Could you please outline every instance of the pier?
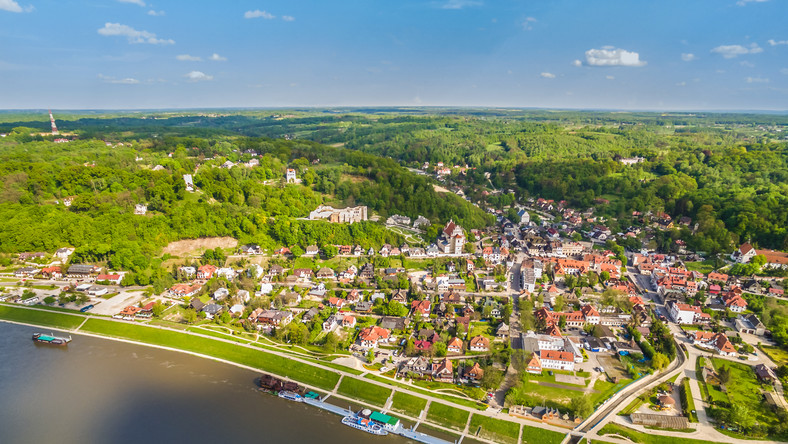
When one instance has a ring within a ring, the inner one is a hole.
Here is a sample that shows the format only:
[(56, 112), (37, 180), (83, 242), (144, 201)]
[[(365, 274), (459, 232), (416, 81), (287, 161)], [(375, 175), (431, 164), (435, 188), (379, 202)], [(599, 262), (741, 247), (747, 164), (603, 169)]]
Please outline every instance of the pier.
[[(453, 444), (453, 443), (418, 432), (413, 429), (406, 429), (400, 425), (394, 430), (389, 430), (390, 433), (395, 433), (418, 442), (429, 444)], [(345, 409), (323, 401), (329, 397), (327, 396), (320, 400), (305, 398), (302, 402), (309, 405), (337, 414), (344, 417), (352, 413), (349, 409)]]

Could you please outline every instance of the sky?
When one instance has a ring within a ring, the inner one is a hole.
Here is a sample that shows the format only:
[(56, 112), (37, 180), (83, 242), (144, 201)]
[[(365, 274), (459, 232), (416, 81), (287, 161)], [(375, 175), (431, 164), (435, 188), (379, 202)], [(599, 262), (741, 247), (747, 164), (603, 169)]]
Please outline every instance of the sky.
[(0, 109), (116, 109), (341, 106), (472, 106), (680, 111), (695, 110), (788, 110), (788, 0), (662, 0), (658, 1), (606, 0), (421, 0), (221, 1), (111, 0), (0, 0)]

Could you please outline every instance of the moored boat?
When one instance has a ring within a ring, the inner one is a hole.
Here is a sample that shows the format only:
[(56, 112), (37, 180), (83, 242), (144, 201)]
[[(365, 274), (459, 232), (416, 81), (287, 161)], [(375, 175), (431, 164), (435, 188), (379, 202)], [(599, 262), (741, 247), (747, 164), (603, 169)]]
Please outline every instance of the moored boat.
[(48, 335), (41, 333), (33, 333), (32, 338), (35, 342), (40, 343), (63, 346), (67, 345), (72, 339), (70, 336), (68, 338), (55, 336), (51, 333)]
[(352, 427), (365, 432), (377, 435), (386, 435), (389, 433), (383, 427), (366, 418), (355, 413), (351, 413), (341, 420), (342, 424)]
[(303, 401), (303, 397), (297, 393), (289, 391), (281, 390), (278, 394), (279, 397), (285, 399), (297, 402), (301, 402)]

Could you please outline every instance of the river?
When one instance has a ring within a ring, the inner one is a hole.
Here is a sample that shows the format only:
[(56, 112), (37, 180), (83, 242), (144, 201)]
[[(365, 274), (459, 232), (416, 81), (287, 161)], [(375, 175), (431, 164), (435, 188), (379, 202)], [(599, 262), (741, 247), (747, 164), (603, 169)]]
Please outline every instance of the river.
[(0, 322), (0, 444), (50, 443), (81, 444), (165, 443), (208, 443), (227, 442), (250, 443), (336, 443), (363, 442), (397, 444), (411, 441), (395, 435), (380, 437), (357, 431), (341, 424), (339, 416), (308, 406), (281, 399), (258, 391), (254, 383), (259, 374), (245, 369), (181, 353), (79, 335), (66, 347), (36, 344), (31, 339), (32, 332), (49, 330)]

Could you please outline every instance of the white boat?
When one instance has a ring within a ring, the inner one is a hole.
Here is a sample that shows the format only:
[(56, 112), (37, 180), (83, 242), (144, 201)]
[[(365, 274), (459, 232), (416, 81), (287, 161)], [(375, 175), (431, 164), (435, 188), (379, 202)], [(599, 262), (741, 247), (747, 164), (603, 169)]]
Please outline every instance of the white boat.
[(301, 402), (303, 401), (303, 397), (296, 393), (289, 391), (283, 391), (285, 390), (278, 392), (278, 396), (281, 398), (297, 402)]
[(344, 417), (341, 422), (346, 425), (357, 429), (369, 433), (377, 435), (387, 435), (388, 432), (378, 425), (374, 423), (368, 419), (362, 417), (354, 413), (352, 413)]

